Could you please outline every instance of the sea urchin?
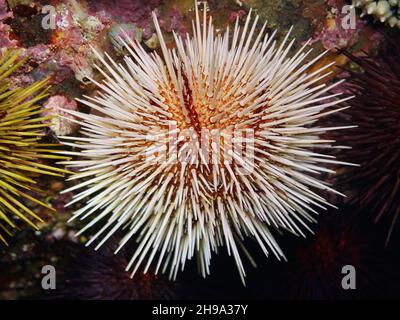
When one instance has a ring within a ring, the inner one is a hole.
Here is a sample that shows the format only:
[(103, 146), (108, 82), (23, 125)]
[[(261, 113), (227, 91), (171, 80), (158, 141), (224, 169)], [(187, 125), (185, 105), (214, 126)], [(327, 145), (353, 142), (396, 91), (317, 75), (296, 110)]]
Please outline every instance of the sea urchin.
[(324, 208), (330, 204), (314, 190), (335, 191), (315, 177), (318, 173), (331, 171), (322, 165), (338, 162), (331, 157), (315, 152), (317, 147), (331, 147), (331, 141), (319, 139), (319, 134), (336, 128), (309, 127), (321, 117), (339, 110), (331, 107), (348, 99), (336, 100), (337, 95), (323, 95), (336, 85), (320, 84), (326, 76), (323, 72), (333, 64), (326, 65), (313, 72), (309, 70), (323, 54), (304, 63), (311, 50), (306, 51), (307, 43), (292, 56), (288, 56), (295, 40), (287, 44), (290, 31), (279, 45), (271, 35), (265, 34), (266, 23), (258, 30), (258, 15), (251, 24), (251, 11), (242, 30), (237, 19), (233, 32), (228, 27), (223, 35), (216, 33), (212, 22), (204, 9), (202, 21), (196, 4), (196, 19), (193, 23), (193, 36), (183, 39), (174, 33), (176, 49), (168, 49), (164, 40), (155, 13), (153, 19), (162, 49), (162, 58), (156, 53), (147, 53), (139, 44), (128, 39), (120, 39), (131, 55), (125, 58), (125, 66), (118, 64), (107, 55), (106, 59), (97, 54), (103, 65), (97, 68), (106, 79), (101, 84), (91, 79), (102, 91), (98, 96), (78, 100), (96, 112), (88, 114), (65, 110), (78, 119), (84, 137), (63, 137), (66, 144), (77, 149), (69, 154), (80, 156), (79, 160), (65, 163), (80, 170), (69, 179), (86, 179), (65, 192), (81, 189), (71, 203), (87, 198), (86, 205), (76, 211), (73, 218), (93, 218), (80, 232), (101, 224), (101, 229), (88, 241), (88, 245), (101, 238), (97, 248), (119, 229), (125, 228), (126, 233), (120, 243), (116, 253), (134, 236), (138, 242), (138, 246), (127, 267), (135, 273), (145, 260), (145, 273), (153, 260), (157, 260), (156, 271), (169, 269), (170, 277), (175, 278), (179, 269), (196, 254), (202, 276), (209, 273), (211, 254), (225, 243), (228, 253), (233, 255), (243, 281), (245, 273), (239, 251), (250, 257), (242, 243), (245, 235), (256, 240), (266, 255), (272, 252), (278, 259), (284, 257), (271, 232), (275, 229), (285, 229), (292, 233), (304, 235), (300, 227), (308, 228), (306, 223), (315, 221), (309, 212), (316, 213), (313, 207)]
[(361, 165), (359, 169), (346, 171), (342, 179), (350, 194), (349, 198), (351, 202), (364, 209), (371, 209), (376, 212), (376, 222), (385, 216), (391, 220), (390, 226), (386, 241), (389, 241), (400, 214), (400, 169), (399, 165), (400, 155), (400, 44), (388, 38), (389, 46), (378, 56), (355, 56), (346, 52), (346, 54), (353, 62), (361, 67), (362, 71), (349, 70), (350, 76), (345, 86), (346, 90), (357, 96), (353, 101), (353, 107), (339, 115), (346, 118), (347, 123), (357, 123), (359, 128), (353, 128), (337, 139), (351, 147), (343, 156)]
[[(41, 106), (35, 103), (47, 95), (47, 79), (36, 82), (25, 88), (11, 88), (8, 79), (11, 73), (24, 63), (27, 59), (19, 59), (19, 51), (7, 50), (0, 59), (0, 230), (11, 235), (9, 226), (14, 229), (18, 228), (15, 217), (26, 222), (33, 227), (37, 228), (35, 221), (42, 221), (42, 219), (24, 204), (24, 201), (30, 201), (49, 209), (53, 210), (49, 205), (37, 199), (41, 191), (38, 187), (32, 174), (43, 174), (55, 176), (63, 176), (64, 170), (42, 163), (46, 159), (67, 159), (66, 157), (54, 154), (51, 148), (55, 144), (44, 143), (40, 140), (44, 135), (43, 129), (48, 126), (45, 122), (49, 120), (49, 116), (41, 116)], [(5, 237), (0, 234), (0, 241), (7, 243)]]

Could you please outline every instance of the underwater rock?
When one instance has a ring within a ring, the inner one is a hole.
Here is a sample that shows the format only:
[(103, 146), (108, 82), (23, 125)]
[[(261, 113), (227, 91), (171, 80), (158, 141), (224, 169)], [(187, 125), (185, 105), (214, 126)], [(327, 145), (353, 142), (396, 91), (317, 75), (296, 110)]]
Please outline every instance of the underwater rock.
[[(330, 0), (325, 2), (326, 9), (320, 13), (325, 15), (324, 20), (320, 22), (318, 26), (316, 26), (313, 38), (314, 41), (320, 41), (323, 47), (328, 50), (342, 48), (346, 48), (356, 43), (359, 39), (359, 34), (362, 29), (363, 31), (364, 24), (360, 19), (356, 19), (354, 27), (350, 27), (345, 26), (347, 12), (343, 13), (342, 9), (347, 3), (343, 0)], [(315, 14), (315, 11), (308, 9), (306, 9), (308, 15)], [(321, 10), (320, 7), (316, 6), (315, 5), (314, 10)]]
[(70, 115), (63, 111), (63, 109), (72, 110), (77, 110), (77, 104), (75, 100), (70, 100), (66, 97), (61, 95), (51, 96), (44, 104), (45, 111), (43, 113), (46, 115), (55, 115), (50, 121), (50, 125), (49, 126), (54, 133), (58, 136), (67, 135), (72, 133), (76, 131), (79, 126), (73, 122), (72, 122), (64, 118), (74, 118)]
[(114, 24), (111, 28), (109, 32), (108, 36), (114, 49), (118, 54), (122, 55), (126, 53), (123, 47), (123, 43), (121, 42), (120, 38), (125, 39), (126, 36), (132, 40), (136, 39), (140, 43), (142, 40), (143, 29), (139, 28), (134, 24), (122, 23), (120, 24)]
[(11, 29), (9, 25), (5, 24), (4, 21), (9, 18), (12, 18), (12, 12), (7, 11), (6, 3), (5, 0), (0, 0), (0, 48), (3, 50), (15, 46), (17, 42), (16, 40), (10, 38), (10, 33)]

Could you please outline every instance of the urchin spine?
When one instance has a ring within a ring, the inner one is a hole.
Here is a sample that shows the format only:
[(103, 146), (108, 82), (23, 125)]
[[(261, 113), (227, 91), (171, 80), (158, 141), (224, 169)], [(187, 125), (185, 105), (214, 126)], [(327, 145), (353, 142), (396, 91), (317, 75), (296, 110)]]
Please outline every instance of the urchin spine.
[[(156, 53), (148, 54), (138, 43), (128, 39), (120, 39), (132, 57), (125, 57), (126, 67), (116, 64), (106, 53), (106, 59), (96, 53), (103, 66), (97, 68), (106, 80), (102, 84), (91, 79), (102, 91), (96, 98), (86, 97), (82, 102), (105, 116), (64, 110), (79, 119), (84, 137), (64, 137), (66, 144), (82, 150), (69, 152), (84, 159), (66, 163), (81, 170), (70, 179), (90, 178), (65, 191), (83, 190), (75, 196), (70, 204), (89, 198), (85, 206), (75, 212), (74, 217), (84, 219), (94, 216), (81, 233), (106, 219), (104, 225), (89, 241), (88, 246), (102, 236), (97, 249), (118, 230), (124, 228), (126, 232), (116, 253), (133, 237), (137, 236), (138, 246), (127, 268), (136, 272), (147, 256), (145, 273), (158, 253), (157, 271), (169, 268), (172, 279), (196, 253), (202, 275), (209, 274), (211, 254), (225, 243), (229, 254), (234, 256), (240, 275), (244, 279), (245, 273), (239, 250), (250, 256), (242, 244), (245, 235), (254, 237), (267, 257), (271, 251), (279, 260), (284, 256), (271, 233), (272, 229), (283, 229), (295, 234), (304, 235), (301, 228), (311, 229), (306, 224), (315, 221), (309, 212), (317, 213), (312, 205), (323, 209), (331, 205), (311, 188), (339, 193), (313, 176), (323, 172), (333, 173), (324, 165), (344, 163), (310, 149), (321, 147), (330, 148), (333, 141), (323, 140), (318, 135), (329, 130), (338, 130), (344, 127), (322, 128), (314, 125), (318, 119), (343, 109), (325, 110), (352, 98), (336, 99), (340, 94), (327, 94), (337, 83), (328, 86), (322, 83), (329, 72), (324, 73), (333, 63), (321, 67), (314, 71), (307, 72), (325, 53), (304, 63), (311, 50), (305, 51), (309, 41), (293, 56), (288, 56), (294, 40), (287, 44), (290, 31), (279, 46), (272, 36), (265, 35), (266, 22), (252, 44), (252, 39), (258, 25), (258, 15), (252, 23), (250, 11), (242, 31), (237, 18), (232, 36), (229, 29), (222, 35), (215, 35), (212, 19), (203, 11), (203, 24), (196, 4), (196, 19), (193, 25), (193, 38), (187, 35), (185, 41), (174, 33), (176, 48), (171, 50), (166, 47), (156, 15), (153, 16), (163, 55), (163, 59)], [(204, 127), (211, 130), (233, 129), (241, 133), (251, 128), (254, 134), (250, 148), (254, 155), (252, 161), (241, 157), (234, 151), (226, 152), (235, 160), (203, 163), (203, 158), (216, 146), (211, 144), (204, 151), (195, 143), (189, 143), (181, 132), (188, 128), (198, 134)], [(165, 144), (187, 157), (177, 163), (175, 157), (164, 159)], [(171, 123), (179, 134), (176, 141), (170, 141)], [(160, 139), (164, 144), (160, 146), (149, 141), (149, 135)], [(249, 170), (250, 174), (236, 174), (240, 164)], [(193, 162), (192, 151), (198, 154), (197, 162)]]

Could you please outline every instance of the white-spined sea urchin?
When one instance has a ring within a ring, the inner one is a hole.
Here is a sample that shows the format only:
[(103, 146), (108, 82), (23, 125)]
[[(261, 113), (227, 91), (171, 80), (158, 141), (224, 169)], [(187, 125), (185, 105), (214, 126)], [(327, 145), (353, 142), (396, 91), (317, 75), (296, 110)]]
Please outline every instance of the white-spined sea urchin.
[(102, 91), (97, 97), (85, 97), (81, 102), (98, 113), (88, 114), (65, 110), (79, 119), (83, 137), (64, 137), (66, 144), (78, 149), (69, 154), (80, 156), (79, 160), (66, 163), (80, 170), (70, 178), (86, 180), (65, 191), (80, 190), (71, 203), (87, 199), (86, 205), (76, 211), (73, 218), (92, 218), (82, 232), (94, 226), (103, 226), (90, 240), (88, 245), (101, 238), (97, 248), (119, 229), (125, 228), (126, 234), (121, 241), (117, 252), (134, 236), (138, 242), (138, 246), (127, 268), (135, 271), (146, 260), (145, 273), (157, 256), (156, 270), (169, 268), (170, 276), (174, 278), (181, 267), (197, 253), (200, 270), (204, 276), (209, 273), (211, 253), (225, 244), (229, 254), (233, 254), (242, 279), (245, 273), (239, 251), (250, 257), (242, 243), (244, 236), (253, 236), (267, 256), (271, 252), (279, 259), (284, 256), (270, 231), (283, 228), (295, 234), (303, 234), (301, 227), (308, 229), (306, 223), (315, 221), (309, 212), (316, 213), (313, 207), (324, 208), (330, 204), (314, 190), (335, 191), (315, 177), (319, 173), (331, 171), (323, 165), (338, 162), (330, 156), (315, 152), (315, 148), (332, 147), (331, 142), (320, 138), (319, 133), (342, 128), (321, 128), (313, 124), (321, 117), (340, 110), (332, 107), (350, 98), (337, 99), (338, 94), (327, 94), (335, 85), (320, 84), (329, 72), (323, 72), (333, 64), (325, 65), (314, 71), (308, 71), (324, 54), (305, 62), (311, 50), (306, 50), (308, 42), (292, 56), (288, 56), (294, 40), (287, 44), (290, 31), (281, 44), (277, 44), (273, 35), (265, 34), (266, 23), (258, 30), (258, 15), (251, 24), (251, 11), (242, 30), (237, 19), (232, 35), (229, 26), (224, 34), (216, 34), (212, 22), (204, 10), (202, 24), (196, 4), (196, 19), (193, 23), (193, 38), (188, 35), (183, 39), (174, 33), (176, 49), (168, 49), (164, 40), (155, 13), (153, 18), (161, 46), (163, 59), (156, 53), (147, 53), (139, 44), (128, 39), (120, 39), (130, 53), (125, 59), (126, 66), (116, 63), (107, 55), (106, 59), (97, 54), (103, 65), (97, 68), (106, 79), (101, 84), (91, 79)]

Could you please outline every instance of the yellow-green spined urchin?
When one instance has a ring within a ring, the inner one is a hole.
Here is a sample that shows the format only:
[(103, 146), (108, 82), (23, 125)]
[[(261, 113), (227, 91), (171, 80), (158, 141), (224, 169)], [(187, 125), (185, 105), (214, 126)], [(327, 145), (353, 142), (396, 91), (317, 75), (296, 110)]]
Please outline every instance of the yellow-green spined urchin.
[(27, 207), (25, 202), (28, 200), (52, 210), (51, 206), (39, 200), (37, 196), (41, 191), (38, 187), (33, 175), (40, 174), (55, 176), (62, 176), (65, 170), (42, 163), (45, 159), (65, 159), (65, 157), (57, 155), (54, 148), (59, 144), (42, 143), (41, 139), (45, 135), (44, 131), (50, 116), (41, 116), (42, 108), (37, 102), (47, 96), (48, 84), (47, 79), (33, 83), (25, 88), (10, 88), (8, 77), (27, 60), (20, 58), (20, 51), (7, 50), (0, 59), (0, 242), (7, 244), (5, 234), (11, 235), (11, 230), (17, 228), (17, 220), (22, 220), (33, 227), (37, 228), (36, 222), (41, 221), (40, 217)]

